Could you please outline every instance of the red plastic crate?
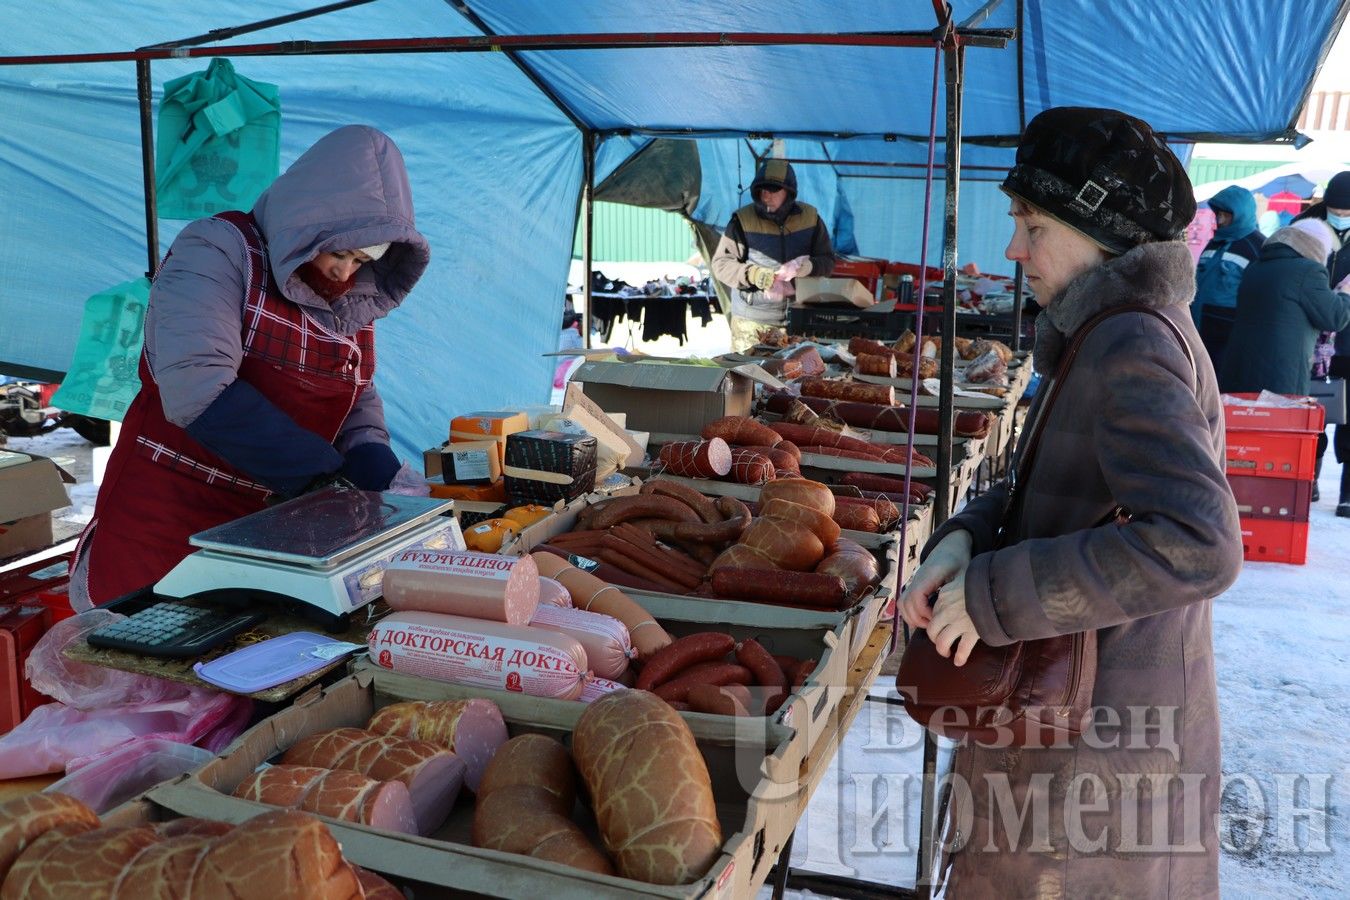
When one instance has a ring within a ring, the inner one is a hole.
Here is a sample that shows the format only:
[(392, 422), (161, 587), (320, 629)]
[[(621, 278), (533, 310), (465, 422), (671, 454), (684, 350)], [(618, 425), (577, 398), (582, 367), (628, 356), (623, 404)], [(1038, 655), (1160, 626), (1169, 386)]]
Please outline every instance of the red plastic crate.
[(1229, 475), (1228, 480), (1237, 503), (1240, 516), (1245, 518), (1278, 519), (1294, 522), (1307, 522), (1309, 518), (1312, 482), (1307, 480)]
[(862, 282), (869, 292), (876, 295), (878, 281), (882, 276), (886, 264), (884, 260), (859, 259), (850, 259), (836, 258), (830, 277), (849, 277), (854, 278)]
[(6, 733), (25, 719), (37, 706), (52, 702), (50, 698), (33, 689), (25, 675), (25, 665), (32, 648), (51, 625), (51, 613), (44, 606), (0, 606), (0, 734)]
[(72, 552), (22, 565), (0, 574), (0, 603), (13, 603), (29, 595), (57, 586), (66, 582), (69, 576), (69, 568)]
[(1309, 529), (1308, 522), (1295, 522), (1277, 519), (1260, 519), (1240, 517), (1244, 559), (1253, 561), (1277, 562), (1301, 565), (1305, 564)]
[[(1289, 397), (1304, 402), (1302, 406), (1294, 408), (1267, 406), (1238, 406), (1224, 405), (1225, 427), (1229, 430), (1282, 431), (1303, 432), (1321, 432), (1325, 426), (1325, 408), (1312, 397)], [(1235, 393), (1230, 396), (1251, 400), (1255, 399), (1260, 395), (1249, 393)]]
[(1225, 466), (1227, 475), (1253, 476), (1271, 478), (1311, 480), (1314, 476), (1317, 436), (1315, 432), (1229, 430), (1226, 437)]

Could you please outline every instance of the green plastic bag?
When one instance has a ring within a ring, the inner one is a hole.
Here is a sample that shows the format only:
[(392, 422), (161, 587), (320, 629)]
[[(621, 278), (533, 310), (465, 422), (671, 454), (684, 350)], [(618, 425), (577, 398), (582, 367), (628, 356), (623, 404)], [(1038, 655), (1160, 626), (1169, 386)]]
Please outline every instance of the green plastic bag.
[(228, 59), (215, 58), (205, 71), (166, 82), (159, 112), (156, 160), (158, 214), (164, 218), (195, 219), (232, 209), (249, 210), (259, 195), (279, 174), (280, 104), (278, 86), (254, 81), (237, 75)]
[(150, 291), (150, 282), (143, 277), (116, 286), (92, 296), (86, 301), (77, 347), (67, 374), (51, 402), (61, 410), (120, 422), (140, 387), (138, 367), (143, 341), (144, 319)]

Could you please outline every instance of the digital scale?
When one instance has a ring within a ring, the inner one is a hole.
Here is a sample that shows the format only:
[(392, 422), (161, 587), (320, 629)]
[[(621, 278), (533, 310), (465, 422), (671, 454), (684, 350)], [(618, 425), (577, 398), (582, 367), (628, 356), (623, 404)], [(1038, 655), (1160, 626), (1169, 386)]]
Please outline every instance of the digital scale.
[(211, 599), (213, 595), (263, 594), (298, 607), (298, 613), (320, 620), (328, 628), (345, 628), (351, 613), (381, 596), (384, 567), (398, 554), (411, 547), (460, 551), (466, 547), (457, 521), (442, 516), (453, 509), (453, 501), (328, 487), (192, 535), (189, 542), (200, 549), (186, 557), (155, 585), (154, 592), (165, 597)]

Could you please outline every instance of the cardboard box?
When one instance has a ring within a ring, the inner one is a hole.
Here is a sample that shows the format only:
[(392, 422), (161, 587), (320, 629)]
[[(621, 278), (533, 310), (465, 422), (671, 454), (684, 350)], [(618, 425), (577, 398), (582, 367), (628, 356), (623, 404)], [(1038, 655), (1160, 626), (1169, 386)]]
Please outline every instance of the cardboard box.
[(796, 278), (795, 283), (795, 305), (831, 303), (836, 304), (847, 304), (859, 308), (866, 308), (876, 304), (876, 298), (866, 285), (854, 278), (846, 277), (809, 277)]
[(707, 422), (726, 415), (750, 415), (755, 383), (782, 390), (785, 385), (758, 366), (746, 365), (729, 368), (692, 365), (587, 361), (573, 373), (571, 381), (583, 384), (584, 394), (605, 410), (626, 414), (627, 428), (637, 431), (698, 434)]
[(438, 476), (429, 479), (430, 496), (438, 499), (465, 500), (481, 503), (506, 504), (505, 478), (500, 479), (492, 484), (483, 486), (463, 485), (447, 485)]
[[(462, 793), (447, 823), (432, 837), (404, 835), (324, 818), (348, 860), (401, 881), (419, 882), (495, 897), (593, 900), (644, 897), (728, 898), (753, 896), (788, 840), (799, 816), (800, 786), (776, 784), (760, 777), (759, 766), (789, 731), (780, 727), (771, 734), (746, 734), (733, 721), (689, 724), (708, 767), (725, 840), (722, 853), (705, 876), (688, 885), (665, 886), (591, 873), (528, 857), (471, 846), (472, 797)], [(382, 691), (367, 671), (349, 677), (321, 691), (312, 691), (240, 736), (212, 764), (148, 791), (144, 798), (179, 815), (203, 817), (238, 823), (268, 808), (230, 795), (230, 791), (255, 769), (307, 735), (333, 728), (365, 725), (374, 711), (390, 703), (423, 697)], [(569, 702), (565, 709), (541, 704), (527, 716), (503, 712), (510, 733), (536, 732), (567, 740), (585, 705)], [(405, 682), (416, 689), (434, 689), (439, 685), (419, 678)]]
[(63, 483), (73, 483), (75, 479), (46, 457), (0, 449), (0, 559), (17, 556), (50, 546), (53, 542), (51, 511), (68, 506), (70, 502)]

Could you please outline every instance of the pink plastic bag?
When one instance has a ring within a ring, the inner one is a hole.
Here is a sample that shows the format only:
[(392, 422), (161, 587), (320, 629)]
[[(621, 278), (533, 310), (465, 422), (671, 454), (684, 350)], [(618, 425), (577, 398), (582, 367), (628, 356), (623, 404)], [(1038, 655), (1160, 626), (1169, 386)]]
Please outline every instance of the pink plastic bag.
[[(210, 736), (217, 745), (226, 743), (247, 724), (250, 699), (142, 675), (76, 662), (65, 657), (61, 650), (96, 629), (123, 617), (110, 611), (95, 609), (57, 623), (35, 646), (27, 662), (26, 672), (34, 687), (59, 701), (36, 708), (29, 718), (0, 739), (0, 780), (76, 769), (129, 742), (154, 738), (191, 744)], [(227, 724), (236, 731), (227, 737), (216, 732)]]

